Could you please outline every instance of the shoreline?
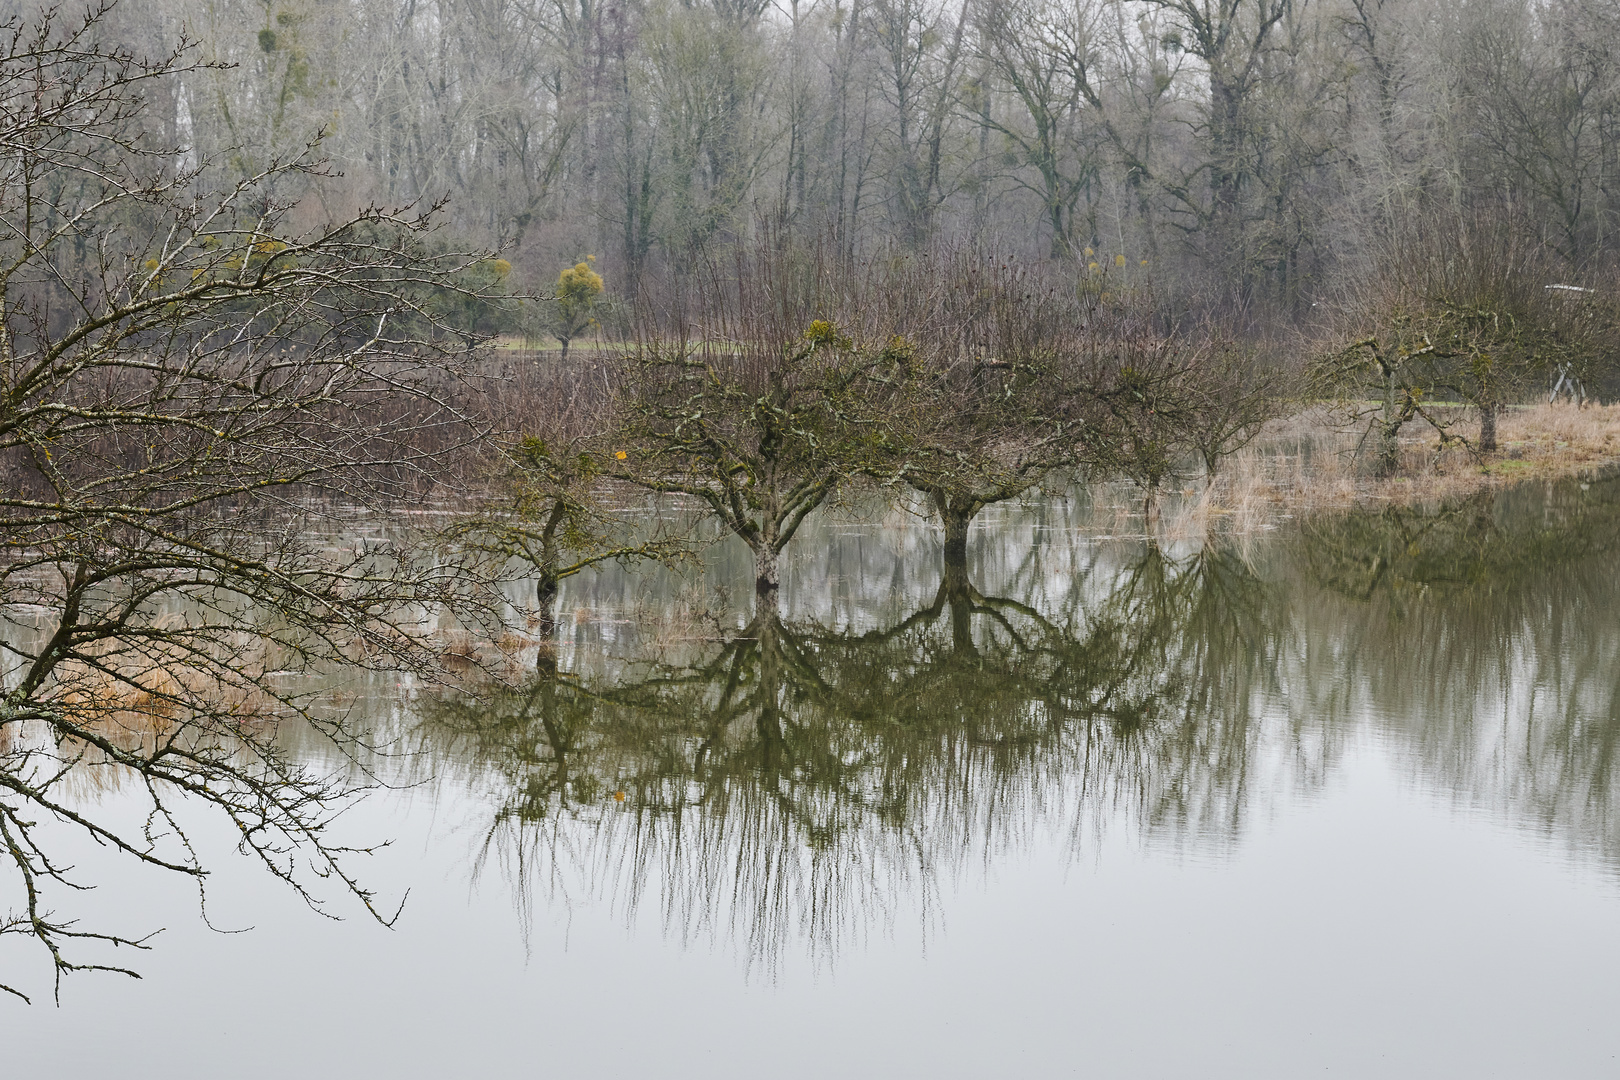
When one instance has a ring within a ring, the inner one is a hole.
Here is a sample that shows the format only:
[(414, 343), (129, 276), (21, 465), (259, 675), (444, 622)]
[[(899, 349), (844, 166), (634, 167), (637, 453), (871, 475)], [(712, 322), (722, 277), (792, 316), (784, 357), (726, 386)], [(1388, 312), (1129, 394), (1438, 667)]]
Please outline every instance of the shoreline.
[[(1458, 445), (1442, 446), (1437, 434), (1427, 424), (1414, 423), (1401, 440), (1401, 469), (1394, 477), (1373, 478), (1364, 451), (1357, 453), (1366, 425), (1349, 426), (1327, 407), (1315, 407), (1269, 422), (1252, 443), (1226, 460), (1210, 482), (1195, 480), (1171, 490), (1162, 517), (1172, 533), (1194, 528), (1234, 533), (1261, 531), (1301, 515), (1389, 505), (1406, 506), (1457, 499), (1535, 479), (1550, 480), (1577, 477), (1620, 465), (1620, 405), (1539, 404), (1506, 407), (1498, 416), (1499, 451), (1478, 455)], [(1477, 417), (1464, 420), (1470, 439), (1477, 430)]]

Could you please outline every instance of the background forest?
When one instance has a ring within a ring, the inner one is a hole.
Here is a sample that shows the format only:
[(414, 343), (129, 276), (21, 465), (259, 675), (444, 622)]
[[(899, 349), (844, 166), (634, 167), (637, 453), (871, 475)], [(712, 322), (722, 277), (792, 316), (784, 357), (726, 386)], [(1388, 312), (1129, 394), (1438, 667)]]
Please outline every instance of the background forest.
[(449, 200), (450, 219), (463, 242), (501, 251), (512, 264), (511, 287), (551, 292), (559, 269), (593, 253), (611, 292), (630, 299), (649, 273), (681, 268), (697, 252), (771, 228), (835, 243), (849, 256), (958, 243), (1122, 271), (1183, 311), (1216, 309), (1255, 330), (1309, 321), (1312, 307), (1375, 269), (1382, 249), (1422, 222), (1487, 212), (1516, 222), (1574, 275), (1612, 259), (1620, 204), (1620, 7), (1603, 0), (620, 0), (164, 0), (119, 6), (105, 30), (136, 50), (163, 51), (185, 33), (217, 67), (188, 73), (148, 115), (153, 134), (248, 173), (303, 150), (318, 133), (333, 176), (292, 176), (329, 207)]

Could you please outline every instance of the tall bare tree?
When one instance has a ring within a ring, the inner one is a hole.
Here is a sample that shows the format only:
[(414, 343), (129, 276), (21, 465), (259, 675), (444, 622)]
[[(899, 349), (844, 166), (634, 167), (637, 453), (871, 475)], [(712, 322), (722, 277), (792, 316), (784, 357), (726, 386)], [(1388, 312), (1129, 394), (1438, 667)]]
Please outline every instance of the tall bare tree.
[[(78, 18), (50, 15), (4, 26), (0, 66), (0, 224), (0, 612), (7, 679), (0, 697), (0, 851), (14, 908), (0, 922), (0, 933), (31, 936), (47, 951), (58, 975), (84, 969), (129, 970), (95, 946), (144, 946), (141, 932), (85, 927), (54, 911), (55, 900), (83, 880), (51, 852), (42, 822), (77, 828), (108, 851), (204, 882), (206, 873), (177, 808), (202, 803), (239, 829), (241, 850), (315, 904), (312, 882), (327, 877), (385, 921), (327, 827), (358, 787), (295, 764), (275, 737), (279, 723), (297, 717), (352, 754), (361, 740), (291, 674), (351, 663), (431, 670), (425, 618), (460, 587), (449, 565), (370, 551), (313, 510), (322, 491), (361, 503), (421, 491), (466, 430), (459, 416), (434, 401), (450, 384), (433, 340), (472, 257), (430, 253), (427, 217), (374, 210), (301, 228), (276, 194), (320, 172), (302, 158), (240, 176), (147, 135), (147, 101), (178, 80), (206, 75), (190, 44), (149, 57), (103, 42), (107, 7)], [(145, 801), (146, 823), (107, 816), (70, 793), (87, 774)]]

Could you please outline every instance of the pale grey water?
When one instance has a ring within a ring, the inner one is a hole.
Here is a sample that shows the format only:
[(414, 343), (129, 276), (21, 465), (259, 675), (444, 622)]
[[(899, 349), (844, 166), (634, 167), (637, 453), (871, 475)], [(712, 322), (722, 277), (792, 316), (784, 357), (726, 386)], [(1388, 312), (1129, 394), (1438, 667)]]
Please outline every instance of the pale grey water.
[[(1003, 1076), (1028, 1071), (1091, 1076), (1610, 1076), (1620, 1069), (1620, 820), (1620, 582), (1620, 482), (1534, 486), (1436, 513), (1398, 512), (1288, 524), (1250, 542), (1120, 539), (1084, 506), (1053, 501), (987, 516), (971, 547), (972, 595), (941, 597), (936, 533), (905, 515), (824, 520), (800, 537), (785, 579), (782, 626), (737, 637), (751, 617), (738, 553), (719, 549), (701, 576), (607, 573), (564, 590), (560, 682), (437, 703), (407, 687), (367, 684), (374, 720), (414, 752), (398, 771), (418, 785), (372, 798), (346, 824), (356, 838), (397, 837), (364, 875), (389, 898), (411, 891), (397, 928), (320, 919), (232, 855), (222, 830), (205, 825), (220, 873), (210, 900), (211, 932), (187, 887), (74, 849), (104, 888), (83, 903), (84, 916), (167, 930), (137, 962), (146, 979), (73, 978), (58, 1009), (0, 1003), (6, 1076), (409, 1077), (634, 1073), (664, 1076)], [(12, 944), (0, 964), (37, 962)]]

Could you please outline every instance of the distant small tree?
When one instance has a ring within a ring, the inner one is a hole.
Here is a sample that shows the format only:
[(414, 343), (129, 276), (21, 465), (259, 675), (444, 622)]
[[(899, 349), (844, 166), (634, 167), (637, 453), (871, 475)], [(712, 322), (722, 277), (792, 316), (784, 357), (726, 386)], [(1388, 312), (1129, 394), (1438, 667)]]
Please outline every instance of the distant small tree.
[(1229, 341), (1210, 341), (1184, 375), (1187, 400), (1177, 421), (1183, 442), (1193, 449), (1204, 469), (1206, 483), (1212, 484), (1223, 460), (1249, 444), (1259, 433), (1264, 423), (1277, 413), (1278, 397), (1266, 373), (1258, 367), (1254, 353)]
[(895, 433), (890, 452), (875, 461), (878, 478), (900, 480), (925, 496), (943, 526), (946, 577), (965, 574), (968, 530), (974, 517), (985, 507), (1019, 497), (1056, 470), (1076, 463), (1079, 433), (1056, 372), (1054, 342), (1081, 324), (1071, 290), (1048, 280), (1031, 267), (981, 252), (953, 251), (891, 267), (881, 289), (890, 300), (889, 322), (914, 327), (912, 336), (900, 342), (908, 376), (887, 423)]
[(757, 594), (774, 605), (780, 578), (780, 556), (807, 516), (823, 505), (846, 480), (863, 473), (888, 450), (889, 417), (904, 386), (907, 355), (902, 338), (867, 326), (865, 304), (876, 302), (870, 281), (823, 260), (822, 252), (766, 243), (753, 250), (737, 249), (731, 263), (707, 262), (686, 275), (683, 287), (697, 286), (695, 296), (659, 305), (677, 320), (658, 322), (650, 304), (638, 314), (638, 343), (622, 360), (617, 417), (606, 463), (611, 475), (657, 491), (686, 493), (699, 499), (754, 553)]
[[(1350, 343), (1334, 348), (1315, 361), (1316, 376), (1325, 390), (1347, 401), (1350, 416), (1369, 420), (1369, 434), (1376, 437), (1375, 472), (1387, 476), (1398, 468), (1398, 431), (1415, 418), (1426, 422), (1446, 441), (1455, 439), (1481, 453), (1497, 450), (1497, 414), (1501, 407), (1561, 370), (1589, 378), (1612, 365), (1616, 350), (1612, 308), (1580, 288), (1556, 287), (1565, 269), (1556, 255), (1518, 221), (1483, 214), (1477, 218), (1417, 220), (1384, 247), (1370, 277), (1353, 292), (1336, 332)], [(1450, 396), (1477, 407), (1480, 427), (1477, 444), (1456, 433), (1462, 418), (1454, 412), (1436, 411), (1430, 403)]]
[(590, 266), (595, 256), (587, 256), (587, 260), (563, 269), (559, 274), (555, 299), (551, 301), (550, 320), (550, 332), (561, 344), (561, 357), (566, 362), (571, 342), (597, 324), (596, 311), (604, 286), (603, 278)]
[[(1157, 326), (1149, 296), (1138, 290), (1109, 287), (1110, 271), (1096, 268), (1079, 281), (981, 253), (955, 252), (929, 260), (918, 276), (945, 280), (931, 314), (906, 313), (904, 320), (921, 327), (907, 362), (911, 373), (887, 422), (896, 433), (894, 453), (879, 465), (926, 496), (943, 522), (945, 573), (959, 573), (971, 521), (984, 507), (1021, 496), (1057, 471), (1077, 470), (1127, 477), (1141, 485), (1149, 513), (1159, 488), (1194, 450), (1211, 474), (1220, 459), (1252, 436), (1266, 410), (1264, 387), (1243, 368), (1246, 357), (1197, 337), (1168, 333)], [(886, 291), (926, 299), (927, 283), (896, 281)]]
[(1374, 332), (1365, 334), (1312, 362), (1313, 376), (1325, 395), (1341, 399), (1346, 414), (1353, 420), (1367, 422), (1367, 437), (1374, 438), (1374, 472), (1381, 477), (1392, 476), (1399, 468), (1399, 432), (1414, 419), (1423, 419), (1445, 440), (1453, 437), (1449, 420), (1431, 409), (1435, 389), (1441, 383), (1440, 370), (1443, 358), (1423, 324), (1423, 317), (1404, 305), (1396, 305), (1381, 318)]
[(684, 493), (701, 499), (724, 525), (747, 544), (754, 554), (757, 593), (774, 601), (780, 581), (780, 556), (808, 515), (824, 504), (842, 482), (861, 471), (875, 429), (865, 421), (875, 400), (878, 368), (893, 361), (888, 349), (864, 350), (827, 320), (815, 320), (792, 340), (764, 338), (743, 348), (708, 341), (647, 342), (627, 357), (625, 418), (618, 437), (623, 446), (608, 464), (614, 475), (653, 490)]
[(551, 442), (531, 433), (503, 452), (497, 487), (510, 495), (510, 503), (459, 518), (443, 535), (452, 547), (482, 551), (502, 561), (515, 560), (536, 576), (536, 601), (543, 635), (549, 635), (554, 625), (553, 610), (562, 581), (609, 560), (628, 564), (645, 558), (669, 563), (691, 553), (691, 546), (684, 537), (658, 526), (638, 530), (610, 510), (605, 500), (603, 464), (594, 458), (587, 438)]
[(440, 309), (437, 316), (444, 324), (455, 327), (469, 354), (496, 335), (514, 328), (517, 299), (506, 294), (512, 265), (505, 258), (485, 258), (466, 266), (439, 293), (436, 307)]

